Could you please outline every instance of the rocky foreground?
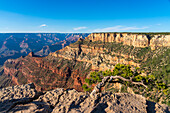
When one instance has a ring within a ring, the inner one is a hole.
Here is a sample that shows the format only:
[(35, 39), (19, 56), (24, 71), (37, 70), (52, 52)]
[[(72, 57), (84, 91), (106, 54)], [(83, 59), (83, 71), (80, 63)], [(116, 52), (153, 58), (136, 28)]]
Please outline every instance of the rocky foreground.
[(100, 93), (96, 94), (90, 97), (88, 93), (78, 92), (77, 91), (73, 89), (69, 90), (65, 90), (61, 88), (58, 88), (54, 90), (41, 93), (37, 92), (33, 83), (29, 84), (4, 88), (0, 89), (0, 112), (3, 113), (7, 112), (11, 113), (15, 112), (30, 113), (38, 112), (51, 113), (49, 112), (56, 113), (107, 113), (105, 112), (112, 113), (147, 113), (145, 112), (154, 113), (168, 113), (170, 109), (167, 105), (162, 105), (148, 101), (143, 97), (139, 95), (136, 95), (124, 93), (118, 93), (114, 94), (110, 92)]

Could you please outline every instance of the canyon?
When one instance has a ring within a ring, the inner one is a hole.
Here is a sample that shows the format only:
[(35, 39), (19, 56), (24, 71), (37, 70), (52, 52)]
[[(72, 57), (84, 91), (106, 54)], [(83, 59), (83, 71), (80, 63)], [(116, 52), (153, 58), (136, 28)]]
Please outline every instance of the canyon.
[[(85, 78), (88, 78), (90, 76), (90, 72), (97, 71), (113, 70), (115, 65), (119, 63), (122, 64), (129, 65), (133, 68), (134, 67), (140, 67), (141, 71), (144, 76), (152, 74), (168, 85), (170, 81), (168, 79), (169, 73), (168, 68), (170, 64), (169, 62), (170, 56), (170, 44), (170, 39), (169, 35), (157, 34), (153, 35), (145, 34), (139, 34), (131, 33), (133, 34), (123, 33), (92, 33), (84, 39), (80, 37), (77, 42), (71, 44), (62, 49), (49, 54), (48, 56), (43, 57), (39, 57), (31, 51), (27, 56), (16, 59), (8, 59), (4, 64), (4, 69), (2, 74), (0, 77), (0, 86), (1, 88), (9, 86), (25, 84), (32, 82), (36, 87), (36, 91), (46, 91), (58, 88), (64, 88), (65, 90), (73, 88), (78, 91), (83, 91), (82, 85), (85, 84)], [(159, 73), (163, 71), (165, 68), (167, 73), (160, 76)], [(158, 93), (157, 96), (159, 97), (161, 94)], [(120, 84), (117, 86), (120, 87)], [(129, 92), (135, 93), (131, 91)]]
[(26, 56), (29, 54), (27, 53), (33, 52), (37, 55), (42, 56), (47, 56), (50, 52), (54, 52), (58, 50), (63, 48), (71, 43), (76, 42), (80, 37), (84, 38), (89, 35), (86, 33), (82, 34), (84, 33), (0, 33), (0, 65), (4, 65), (2, 64), (8, 59), (13, 59), (18, 58), (22, 56)]

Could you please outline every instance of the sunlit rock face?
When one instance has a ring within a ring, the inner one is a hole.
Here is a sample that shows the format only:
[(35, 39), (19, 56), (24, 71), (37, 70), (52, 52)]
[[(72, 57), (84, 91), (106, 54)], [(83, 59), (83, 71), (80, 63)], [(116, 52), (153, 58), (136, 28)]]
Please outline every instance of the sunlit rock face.
[(152, 50), (153, 49), (157, 49), (155, 48), (164, 46), (165, 47), (170, 46), (170, 35), (153, 35), (151, 36), (143, 34), (136, 34), (132, 33), (134, 34), (128, 33), (93, 33), (91, 34), (87, 37), (85, 38), (88, 39), (94, 42), (95, 41), (110, 42), (114, 42), (123, 43), (123, 44), (132, 46), (137, 47), (146, 47), (150, 46)]

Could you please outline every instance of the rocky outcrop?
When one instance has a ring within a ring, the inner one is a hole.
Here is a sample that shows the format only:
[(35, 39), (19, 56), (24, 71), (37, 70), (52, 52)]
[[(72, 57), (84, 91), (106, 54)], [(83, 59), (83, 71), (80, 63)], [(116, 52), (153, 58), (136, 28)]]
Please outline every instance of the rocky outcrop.
[(155, 48), (164, 46), (165, 47), (170, 46), (170, 35), (160, 35), (162, 34), (156, 35), (142, 34), (132, 33), (134, 34), (128, 33), (94, 33), (90, 34), (87, 38), (86, 36), (86, 40), (91, 40), (92, 42), (95, 41), (110, 42), (114, 42), (123, 43), (124, 45), (128, 45), (136, 47), (146, 47), (150, 46), (152, 50), (153, 49), (157, 49)]
[(35, 89), (34, 83), (33, 85), (32, 83), (30, 84), (18, 86), (9, 87), (0, 89), (0, 111), (1, 113), (3, 112), (7, 112), (12, 109), (15, 105), (25, 103), (27, 103), (33, 100), (38, 94), (36, 90)]
[[(82, 93), (78, 93), (77, 91), (73, 90), (69, 90), (69, 91), (61, 96), (59, 102), (55, 107), (53, 110), (53, 113), (57, 113), (61, 112), (72, 113), (72, 112), (79, 113), (92, 113), (117, 112), (146, 112), (146, 99), (138, 95), (124, 94), (119, 94), (105, 93), (101, 93), (92, 98), (92, 97), (89, 96)], [(135, 101), (138, 101), (138, 104), (135, 103)]]
[(131, 94), (123, 93), (116, 93), (114, 94), (110, 92), (101, 93), (95, 94), (93, 98), (87, 93), (78, 92), (74, 89), (70, 90), (65, 90), (61, 88), (60, 88), (42, 93), (39, 95), (34, 88), (33, 84), (29, 84), (25, 85), (17, 86), (5, 88), (0, 90), (0, 112), (6, 112), (13, 113), (17, 112), (30, 113), (42, 112), (43, 113), (75, 113), (106, 113), (117, 112), (130, 113), (128, 112), (135, 113), (168, 113), (170, 109), (167, 105), (162, 105), (148, 101), (143, 97), (140, 95)]

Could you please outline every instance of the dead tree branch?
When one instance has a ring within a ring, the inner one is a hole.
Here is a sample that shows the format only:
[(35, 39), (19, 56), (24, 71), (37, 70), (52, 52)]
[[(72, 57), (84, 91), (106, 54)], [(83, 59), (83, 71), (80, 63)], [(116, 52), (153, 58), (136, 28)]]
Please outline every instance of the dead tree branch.
[(117, 76), (107, 76), (102, 79), (102, 82), (98, 83), (94, 88), (90, 95), (92, 95), (92, 96), (97, 93), (101, 90), (101, 87), (105, 86), (106, 83), (109, 79), (109, 82), (113, 80), (114, 79), (121, 79), (121, 80), (129, 82), (136, 85), (141, 85), (145, 87), (146, 88), (148, 87), (142, 82), (135, 82), (131, 80), (133, 79), (127, 79), (123, 77), (119, 76), (115, 75)]

